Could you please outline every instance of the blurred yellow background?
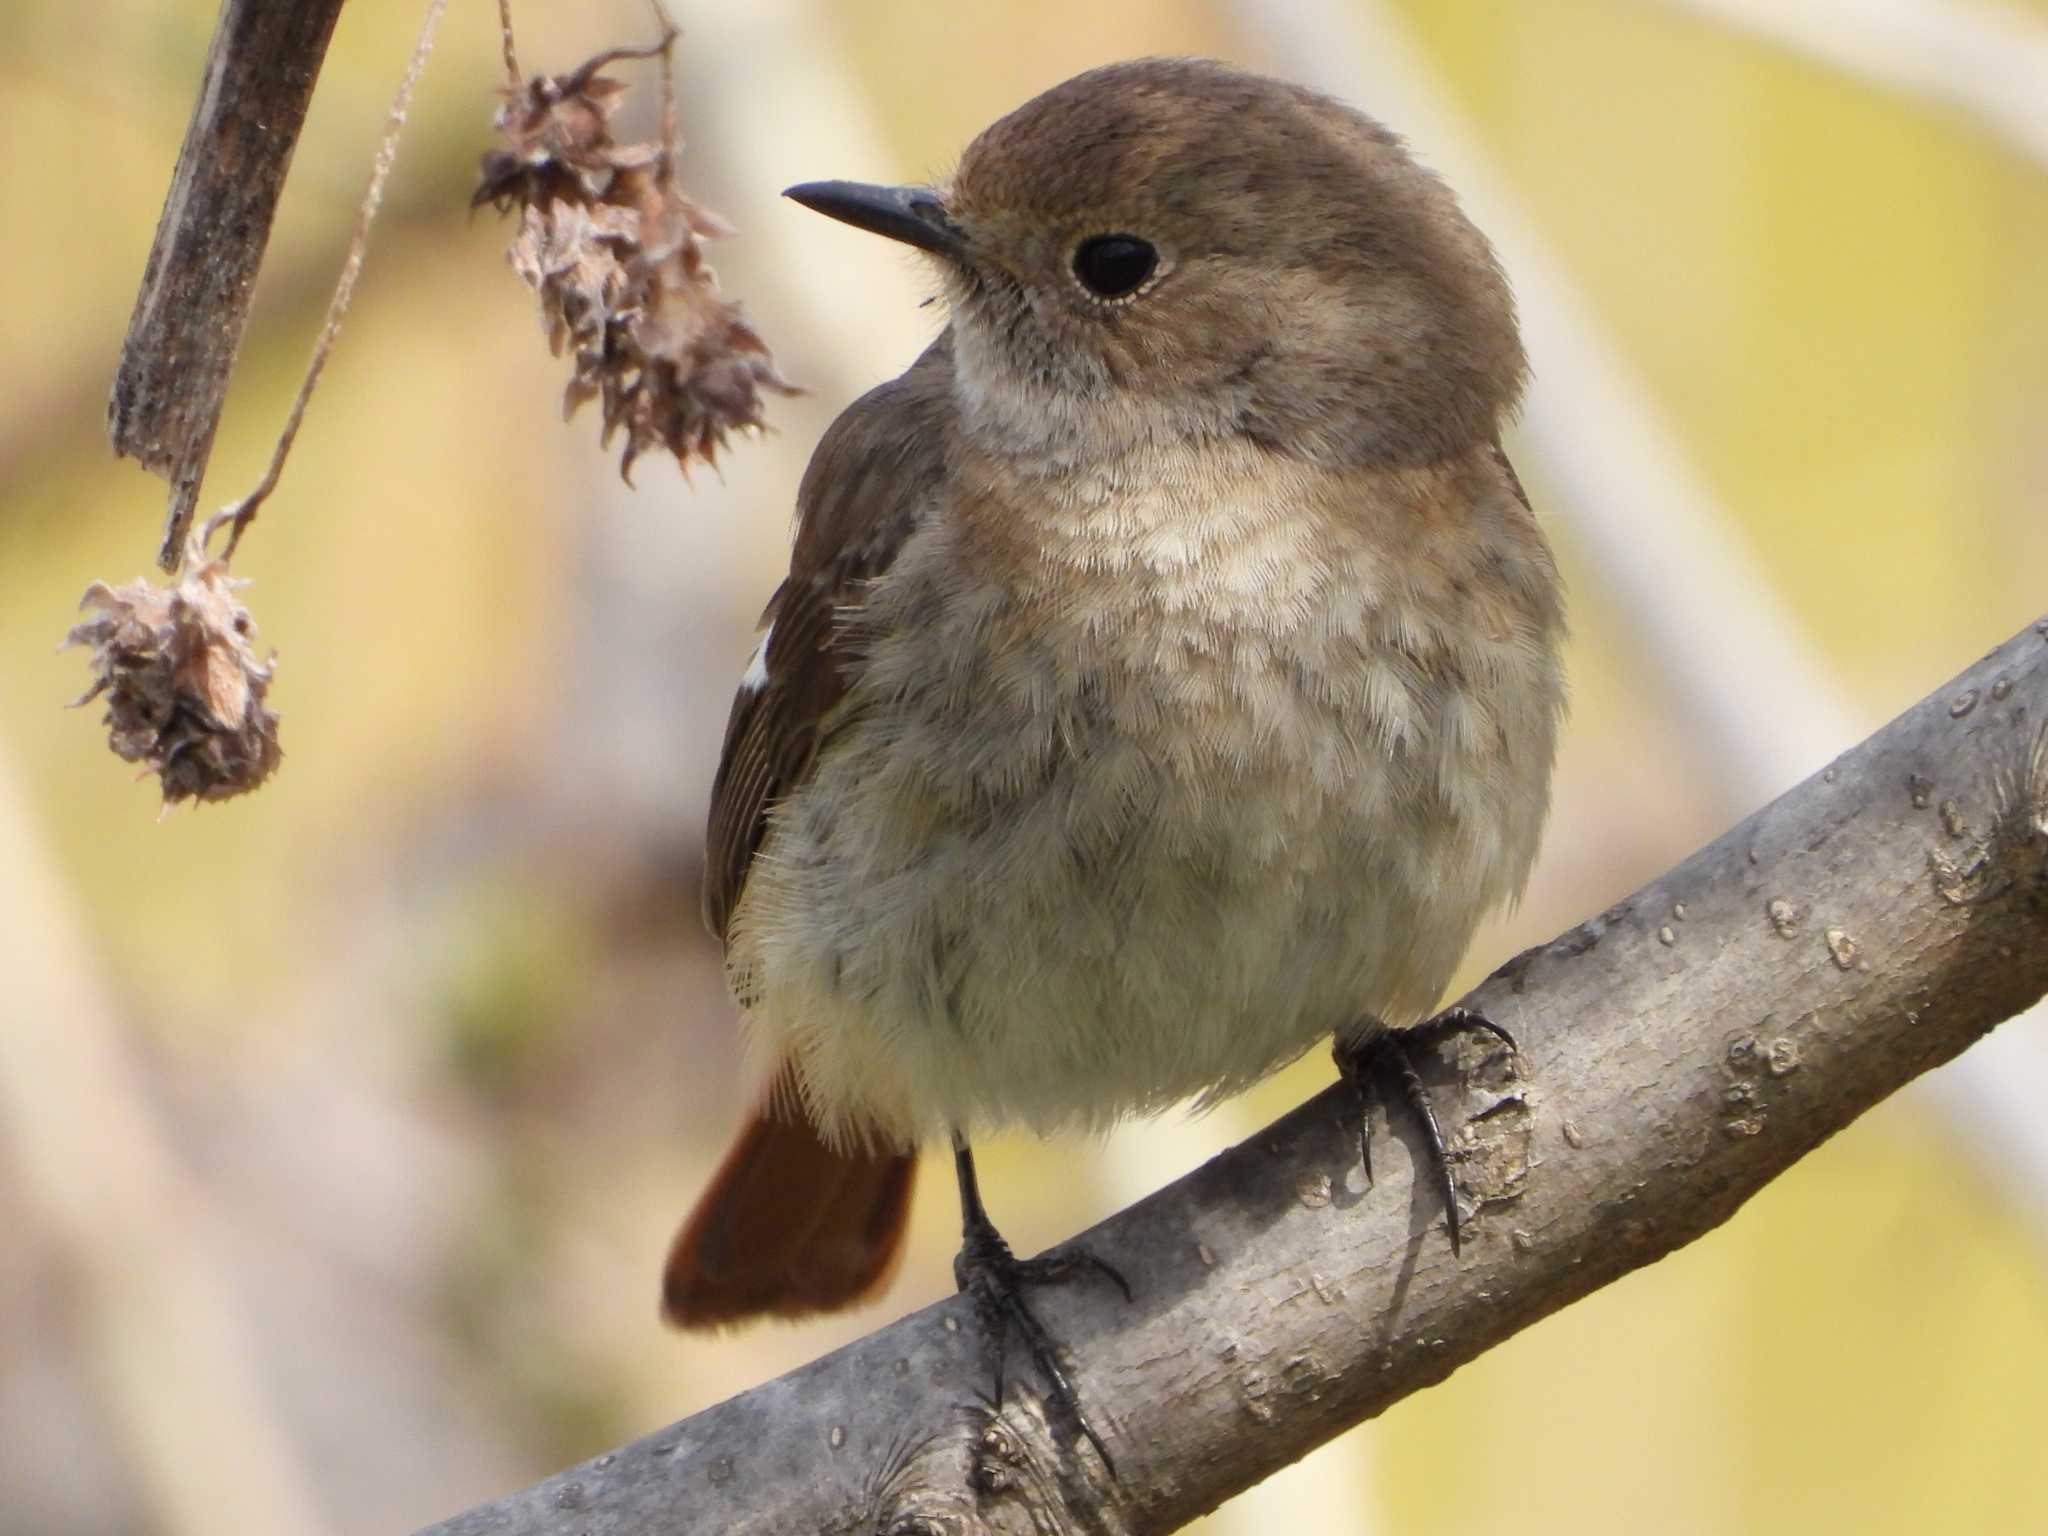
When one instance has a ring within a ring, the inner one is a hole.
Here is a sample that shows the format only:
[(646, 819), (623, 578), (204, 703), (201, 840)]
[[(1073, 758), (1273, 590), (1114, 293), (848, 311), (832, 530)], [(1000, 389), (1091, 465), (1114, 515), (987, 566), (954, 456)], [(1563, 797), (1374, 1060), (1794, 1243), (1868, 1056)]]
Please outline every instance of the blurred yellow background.
[[(455, 6), (424, 84), (350, 321), (284, 480), (236, 563), (278, 670), (286, 764), (254, 799), (156, 819), (156, 792), (107, 755), (79, 653), (55, 653), (85, 583), (144, 572), (156, 547), (163, 487), (106, 453), (102, 405), (214, 22), (211, 4), (12, 1), (0, 130), (11, 191), (0, 269), (0, 1305), (0, 1531), (336, 1535), (409, 1530), (712, 1403), (948, 1291), (957, 1224), (950, 1179), (923, 1181), (908, 1266), (883, 1306), (845, 1320), (703, 1340), (663, 1333), (653, 1303), (663, 1250), (740, 1113), (735, 1023), (695, 907), (703, 809), (728, 699), (784, 556), (794, 485), (821, 427), (858, 392), (907, 363), (940, 322), (913, 259), (777, 199), (795, 180), (934, 177), (985, 122), (1074, 71), (1136, 53), (1207, 52), (1337, 89), (1406, 132), (1500, 240), (1523, 297), (1537, 379), (1516, 461), (1565, 557), (1573, 594), (1575, 703), (1544, 860), (1527, 902), (1476, 946), (1466, 980), (1625, 894), (2048, 608), (2048, 4), (1711, 0), (1300, 0), (771, 0), (676, 9), (687, 187), (741, 229), (711, 254), (805, 396), (693, 486), (650, 457), (623, 489), (590, 416), (557, 424), (561, 384), (493, 215), (464, 213), (499, 83), (495, 16), (481, 2)], [(1202, 1531), (1889, 1532), (2025, 1527), (2048, 1404), (2048, 1145), (2035, 1110), (2048, 1067), (2039, 1018), (2020, 1024), (1822, 1149), (1711, 1238), (1559, 1315), (1208, 1519)], [(360, 5), (344, 12), (288, 186), (201, 507), (232, 500), (260, 473), (310, 345), (417, 15)], [(983, 1164), (996, 1216), (1024, 1252), (1059, 1239), (1193, 1164), (1328, 1079), (1319, 1055), (1209, 1118), (1133, 1126), (1104, 1142), (991, 1142)], [(650, 30), (639, 5), (518, 6), (525, 67), (556, 70)]]

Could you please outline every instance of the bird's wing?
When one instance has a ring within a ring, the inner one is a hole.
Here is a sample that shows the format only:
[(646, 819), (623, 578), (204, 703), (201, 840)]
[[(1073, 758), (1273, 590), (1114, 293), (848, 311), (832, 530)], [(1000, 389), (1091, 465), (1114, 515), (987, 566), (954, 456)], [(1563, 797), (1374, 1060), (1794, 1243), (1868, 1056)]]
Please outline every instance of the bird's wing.
[(859, 661), (842, 623), (846, 610), (861, 603), (866, 585), (885, 571), (937, 495), (952, 409), (950, 333), (941, 335), (904, 375), (869, 392), (845, 411), (821, 439), (799, 488), (797, 529), (790, 571), (763, 613), (764, 637), (734, 699), (711, 797), (703, 904), (706, 923), (723, 943), (772, 807), (804, 781)]
[(1533, 511), (1529, 498), (1512, 464), (1509, 460), (1497, 435), (1491, 445), (1492, 455), (1517, 499), (1525, 510)]

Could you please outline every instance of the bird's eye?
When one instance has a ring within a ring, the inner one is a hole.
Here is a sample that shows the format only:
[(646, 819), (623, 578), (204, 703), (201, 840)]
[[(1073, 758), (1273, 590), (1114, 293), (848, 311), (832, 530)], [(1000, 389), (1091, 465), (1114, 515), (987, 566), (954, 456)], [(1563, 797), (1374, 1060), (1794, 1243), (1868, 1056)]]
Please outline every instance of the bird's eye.
[(1085, 288), (1098, 297), (1112, 299), (1129, 295), (1145, 283), (1157, 266), (1158, 256), (1154, 246), (1133, 235), (1111, 234), (1088, 239), (1076, 249), (1073, 259), (1073, 272)]

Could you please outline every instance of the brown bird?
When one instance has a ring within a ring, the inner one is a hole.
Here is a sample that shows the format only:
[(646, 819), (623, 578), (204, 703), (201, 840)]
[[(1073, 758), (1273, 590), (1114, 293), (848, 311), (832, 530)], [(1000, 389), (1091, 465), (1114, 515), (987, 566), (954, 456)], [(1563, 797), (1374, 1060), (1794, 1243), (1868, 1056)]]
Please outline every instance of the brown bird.
[(1106, 1266), (1086, 1255), (1016, 1261), (982, 1209), (968, 1142), (991, 1127), (1086, 1128), (1243, 1088), (1331, 1034), (1353, 1080), (1436, 1005), (1482, 916), (1522, 891), (1543, 826), (1563, 695), (1561, 594), (1552, 556), (1499, 442), (1526, 374), (1510, 293), (1488, 244), (1389, 130), (1332, 98), (1202, 60), (1142, 60), (1094, 70), (1045, 93), (982, 133), (943, 190), (825, 182), (790, 189), (798, 203), (930, 253), (951, 322), (907, 373), (856, 401), (826, 433), (802, 482), (792, 563), (735, 700), (713, 796), (705, 906), (769, 1087), (669, 1256), (664, 1310), (685, 1328), (840, 1308), (878, 1289), (898, 1257), (919, 1143), (952, 1137), (966, 1234), (955, 1272), (994, 1341), (1016, 1325), (1068, 1407), (1073, 1397), (1018, 1287)]

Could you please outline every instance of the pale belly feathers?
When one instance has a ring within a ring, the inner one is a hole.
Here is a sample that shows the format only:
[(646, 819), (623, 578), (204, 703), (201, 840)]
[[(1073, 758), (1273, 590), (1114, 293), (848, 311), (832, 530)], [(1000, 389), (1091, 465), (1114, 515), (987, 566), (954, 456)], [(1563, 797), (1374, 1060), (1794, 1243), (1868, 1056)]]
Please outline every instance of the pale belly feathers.
[[(1543, 822), (1560, 695), (1551, 558), (1527, 510), (1478, 463), (1387, 472), (1418, 509), (1413, 528), (1343, 526), (1340, 499), (1358, 486), (1285, 480), (1266, 466), (1202, 467), (1204, 517), (1191, 532), (1184, 489), (1153, 465), (1145, 495), (1118, 483), (1034, 527), (937, 516), (914, 535), (866, 606), (867, 662), (805, 786), (775, 810), (731, 929), (728, 968), (763, 1065), (794, 1057), (808, 1109), (831, 1137), (908, 1143), (957, 1128), (1090, 1126), (1243, 1087), (1330, 1034), (1412, 1023), (1436, 1006), (1482, 915), (1520, 893)], [(1463, 535), (1392, 580), (1388, 540), (1428, 536), (1429, 510), (1454, 494), (1470, 507)]]

